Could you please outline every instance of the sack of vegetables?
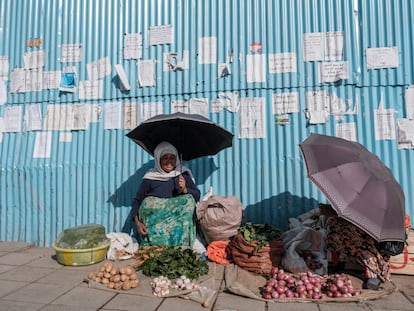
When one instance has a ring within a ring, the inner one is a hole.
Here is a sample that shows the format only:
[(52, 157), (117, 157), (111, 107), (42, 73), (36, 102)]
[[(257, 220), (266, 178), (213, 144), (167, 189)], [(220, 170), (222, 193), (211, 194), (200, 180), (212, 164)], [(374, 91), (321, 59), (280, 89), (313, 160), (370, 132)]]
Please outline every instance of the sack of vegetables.
[(282, 256), (284, 252), (284, 246), (280, 230), (267, 224), (259, 224), (245, 223), (240, 227), (237, 235), (233, 237), (228, 246), (228, 248), (231, 253), (233, 262), (245, 270), (259, 274), (270, 274), (272, 267), (278, 267), (280, 264)]

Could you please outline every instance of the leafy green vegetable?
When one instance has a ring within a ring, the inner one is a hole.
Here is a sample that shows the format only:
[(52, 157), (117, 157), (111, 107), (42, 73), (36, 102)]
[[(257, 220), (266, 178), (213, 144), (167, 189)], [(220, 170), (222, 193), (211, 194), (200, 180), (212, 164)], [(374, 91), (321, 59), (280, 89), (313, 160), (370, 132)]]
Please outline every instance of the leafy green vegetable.
[(274, 227), (268, 224), (255, 224), (248, 222), (240, 226), (239, 231), (242, 235), (245, 241), (249, 243), (257, 242), (253, 253), (256, 253), (260, 249), (266, 245), (272, 240), (279, 237), (283, 232), (279, 229)]
[(97, 224), (87, 224), (65, 229), (56, 240), (56, 246), (61, 248), (70, 249), (85, 249), (94, 248), (108, 243), (108, 240), (105, 234), (105, 227), (101, 225)]
[(142, 271), (144, 275), (153, 277), (158, 276), (165, 276), (171, 279), (176, 279), (183, 275), (191, 279), (198, 279), (200, 276), (208, 273), (209, 269), (207, 262), (200, 259), (198, 254), (191, 249), (184, 249), (180, 247), (170, 246), (157, 253), (152, 257), (149, 258), (141, 265), (137, 269)]

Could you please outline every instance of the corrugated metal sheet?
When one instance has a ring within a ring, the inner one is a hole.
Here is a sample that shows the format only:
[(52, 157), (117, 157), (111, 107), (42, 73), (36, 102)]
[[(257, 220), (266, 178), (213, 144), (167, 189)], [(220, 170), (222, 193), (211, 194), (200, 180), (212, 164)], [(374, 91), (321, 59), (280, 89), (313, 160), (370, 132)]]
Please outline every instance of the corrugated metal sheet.
[[(236, 92), (239, 98), (265, 98), (265, 136), (257, 139), (240, 139), (240, 113), (224, 110), (220, 112), (209, 111), (208, 117), (235, 133), (234, 146), (213, 157), (202, 158), (186, 163), (193, 171), (202, 193), (212, 187), (215, 193), (222, 195), (235, 195), (240, 198), (245, 208), (246, 219), (258, 222), (269, 222), (285, 229), (288, 217), (296, 216), (325, 201), (324, 196), (307, 178), (298, 144), (312, 132), (336, 135), (336, 124), (355, 122), (359, 142), (378, 155), (393, 172), (405, 191), (407, 212), (414, 218), (414, 199), (411, 191), (414, 150), (398, 149), (397, 140), (375, 140), (374, 113), (381, 100), (385, 109), (395, 109), (395, 119), (406, 118), (404, 92), (413, 82), (413, 27), (413, 1), (373, 0), (369, 1), (347, 0), (320, 1), (316, 0), (214, 0), (210, 1), (184, 0), (135, 1), (131, 0), (2, 0), (0, 4), (0, 56), (7, 56), (9, 61), (9, 79), (6, 83), (8, 100), (0, 108), (0, 116), (4, 117), (7, 108), (21, 106), (24, 112), (31, 104), (39, 104), (44, 119), (49, 105), (95, 104), (101, 107), (100, 119), (89, 123), (87, 130), (53, 131), (50, 158), (33, 158), (37, 131), (4, 132), (0, 145), (0, 240), (33, 242), (48, 247), (63, 229), (86, 223), (101, 223), (110, 231), (131, 231), (128, 215), (133, 197), (145, 171), (154, 164), (151, 157), (124, 136), (130, 129), (104, 129), (104, 108), (109, 102), (138, 103), (139, 110), (143, 103), (161, 102), (165, 113), (171, 112), (171, 101), (206, 97), (210, 103), (227, 92)], [(62, 70), (66, 66), (76, 66), (78, 81), (89, 80), (87, 65), (108, 56), (112, 67), (111, 74), (102, 78), (103, 90), (101, 99), (79, 100), (79, 92), (67, 93), (55, 89), (10, 93), (12, 69), (24, 67), (24, 54), (40, 50), (46, 51), (44, 71)], [(304, 61), (304, 34), (344, 32), (344, 60), (348, 62), (349, 78), (335, 83), (320, 83), (319, 61)], [(320, 90), (358, 107), (358, 114), (344, 114), (341, 118), (331, 115), (326, 124), (310, 125), (304, 114), (307, 93)], [(139, 73), (136, 60), (123, 59), (124, 33), (142, 33), (142, 60), (156, 60), (156, 87), (138, 87)], [(272, 93), (298, 92), (301, 112), (289, 114), (288, 125), (277, 125), (272, 110)], [(399, 68), (367, 70), (366, 48), (398, 47)], [(251, 54), (250, 43), (261, 42), (266, 69), (264, 82), (248, 83), (246, 57)], [(269, 54), (295, 52), (297, 72), (269, 73)], [(171, 44), (149, 45), (148, 28), (161, 25), (173, 25), (173, 40)], [(199, 64), (199, 38), (216, 37), (216, 64)], [(163, 53), (177, 53), (180, 60), (183, 56), (188, 51), (188, 70), (163, 71)], [(62, 44), (82, 44), (82, 61), (65, 63), (60, 61)], [(114, 64), (122, 64), (132, 88), (129, 92), (122, 92), (117, 86)], [(226, 61), (231, 54), (230, 76), (218, 78), (218, 64)], [(59, 135), (70, 132), (73, 137), (65, 143)], [(43, 43), (29, 47), (28, 42), (41, 38)]]

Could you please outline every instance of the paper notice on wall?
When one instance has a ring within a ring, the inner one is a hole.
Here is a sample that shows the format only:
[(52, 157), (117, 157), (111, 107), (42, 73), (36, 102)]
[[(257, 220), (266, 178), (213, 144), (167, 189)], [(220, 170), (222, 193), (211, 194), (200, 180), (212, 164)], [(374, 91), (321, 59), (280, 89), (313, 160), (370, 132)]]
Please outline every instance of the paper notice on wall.
[(42, 116), (40, 104), (34, 104), (26, 106), (26, 108), (23, 126), (24, 130), (29, 131), (42, 130)]
[(42, 68), (39, 68), (35, 69), (25, 70), (25, 92), (40, 91), (43, 89), (43, 70)]
[(398, 137), (397, 136), (398, 144), (398, 148), (401, 149), (414, 149), (414, 120), (412, 119), (398, 119), (397, 121)]
[(217, 99), (212, 99), (210, 102), (210, 110), (212, 113), (216, 113), (221, 111), (225, 109), (231, 112), (238, 112), (239, 110), (239, 94), (236, 90), (236, 92), (220, 92)]
[(46, 54), (44, 50), (42, 50), (38, 51), (28, 52), (24, 53), (24, 69), (33, 69), (40, 68), (44, 67), (45, 63), (45, 54)]
[(320, 61), (324, 60), (324, 34), (320, 32), (316, 32), (312, 33), (305, 33), (303, 37), (303, 58), (305, 62), (312, 61)]
[(347, 139), (345, 140), (353, 141), (357, 142), (356, 126), (355, 122), (350, 122), (348, 123), (338, 123), (336, 126), (336, 136), (340, 138)]
[(4, 80), (4, 81), (8, 80), (9, 68), (9, 60), (8, 56), (0, 56), (0, 80)]
[(276, 93), (272, 94), (272, 113), (280, 115), (281, 114), (291, 113), (295, 112), (299, 112), (299, 96), (298, 92), (287, 92), (285, 93)]
[(337, 62), (323, 62), (319, 63), (319, 72), (320, 82), (322, 83), (326, 83), (335, 82), (341, 80), (347, 79), (349, 78), (348, 69), (348, 62), (346, 61), (341, 61)]
[(117, 74), (119, 81), (119, 86), (121, 91), (129, 91), (131, 88), (125, 72), (123, 67), (121, 64), (117, 64), (115, 65), (114, 66), (115, 70), (117, 73)]
[(59, 86), (59, 90), (63, 92), (69, 92), (73, 93), (77, 91), (77, 71), (75, 66), (67, 66), (62, 69), (62, 70), (60, 82)]
[(4, 105), (7, 101), (7, 89), (6, 84), (4, 80), (0, 80), (0, 105)]
[(49, 104), (47, 106), (46, 115), (44, 121), (44, 129), (47, 131), (54, 131), (52, 130), (61, 131), (70, 131), (73, 127), (73, 112), (72, 105)]
[(25, 81), (26, 73), (25, 75), (25, 70), (22, 68), (14, 68), (11, 73), (10, 90), (11, 93), (21, 93), (25, 92), (25, 85), (26, 85)]
[(82, 44), (62, 44), (61, 49), (61, 53), (60, 62), (81, 62), (82, 58), (82, 48), (83, 50)]
[(149, 45), (170, 44), (174, 43), (174, 29), (173, 25), (160, 25), (162, 26), (157, 26), (149, 27), (148, 30), (148, 43)]
[(123, 51), (124, 59), (140, 59), (142, 56), (142, 34), (140, 33), (125, 33), (124, 36), (124, 49)]
[(159, 101), (160, 102), (144, 102), (140, 104), (140, 119), (139, 117), (140, 122), (142, 122), (150, 118), (160, 114), (163, 114), (164, 112), (163, 102)]
[(90, 105), (86, 104), (76, 104), (72, 105), (72, 107), (73, 112), (72, 113), (73, 117), (72, 130), (86, 130), (89, 128), (90, 110)]
[(61, 78), (62, 72), (60, 71), (43, 71), (43, 89), (58, 89), (60, 85)]
[(35, 145), (34, 148), (33, 154), (33, 158), (49, 158), (51, 153), (52, 133), (52, 132), (48, 131), (50, 132), (40, 132), (36, 133)]
[(171, 112), (172, 113), (180, 112), (183, 113), (189, 113), (189, 101), (183, 100), (173, 100), (170, 102)]
[(414, 119), (414, 85), (410, 85), (405, 91), (404, 97), (405, 101), (406, 114), (406, 118), (410, 119)]
[(105, 77), (106, 76), (110, 75), (112, 71), (112, 69), (109, 57), (105, 57), (95, 61), (87, 64), (87, 69), (89, 80), (97, 80)]
[(198, 114), (203, 116), (207, 118), (208, 116), (208, 99), (206, 98), (191, 98), (189, 101), (189, 113), (192, 114)]
[(399, 66), (398, 51), (398, 47), (386, 47), (382, 48), (366, 48), (366, 55), (367, 69), (377, 69), (394, 68), (398, 68)]
[(277, 53), (275, 54), (269, 54), (269, 73), (273, 74), (282, 73), (293, 72), (297, 72), (297, 58), (296, 53)]
[(239, 121), (239, 133), (238, 137), (242, 139), (243, 138), (253, 139), (258, 138), (265, 138), (265, 98), (240, 98)]
[(138, 124), (138, 103), (136, 102), (126, 102), (128, 103), (124, 103), (123, 110), (123, 128), (126, 129), (131, 129), (135, 128)]
[(336, 32), (327, 32), (324, 34), (325, 38), (325, 43), (324, 60), (328, 60), (333, 61), (341, 60), (343, 59), (344, 47), (344, 32), (340, 31)]
[(303, 37), (303, 58), (305, 62), (312, 61), (321, 61), (325, 60), (334, 61), (343, 59), (344, 43), (344, 34), (341, 30), (337, 32), (330, 32), (322, 33), (324, 32), (305, 33)]
[(140, 87), (149, 87), (156, 86), (156, 61), (154, 60), (140, 60), (137, 62), (138, 70), (138, 83)]
[(311, 91), (306, 93), (306, 103), (307, 107), (305, 113), (305, 115), (308, 120), (310, 124), (320, 124), (328, 122), (329, 116), (330, 104), (330, 100), (329, 96), (325, 90), (319, 90), (317, 91)]
[(264, 54), (253, 54), (251, 55), (246, 55), (246, 77), (247, 83), (261, 82), (265, 82), (266, 80), (266, 55)]
[(120, 129), (121, 127), (122, 107), (121, 102), (108, 102), (104, 104), (104, 129)]
[(22, 118), (22, 106), (9, 106), (11, 107), (6, 107), (3, 118), (4, 124), (3, 132), (20, 132), (21, 130)]
[(2, 142), (3, 138), (4, 123), (4, 119), (0, 117), (0, 143)]
[(198, 45), (198, 60), (199, 64), (216, 64), (217, 60), (217, 38), (215, 37), (201, 37), (203, 38), (199, 38)]
[(375, 139), (377, 140), (394, 140), (396, 137), (395, 128), (394, 109), (384, 109), (380, 108), (374, 110), (374, 117)]
[(79, 99), (83, 100), (88, 99), (99, 99), (103, 97), (103, 80), (84, 80), (79, 82), (79, 93), (78, 95)]

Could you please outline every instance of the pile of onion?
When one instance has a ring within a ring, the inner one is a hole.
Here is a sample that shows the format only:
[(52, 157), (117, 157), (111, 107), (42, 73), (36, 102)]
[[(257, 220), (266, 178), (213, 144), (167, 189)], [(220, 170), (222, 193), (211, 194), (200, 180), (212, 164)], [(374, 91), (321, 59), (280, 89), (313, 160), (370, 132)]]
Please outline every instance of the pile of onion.
[(266, 283), (261, 289), (262, 298), (267, 299), (292, 299), (296, 298), (315, 299), (321, 299), (326, 296), (336, 298), (354, 296), (360, 294), (360, 291), (355, 290), (352, 286), (351, 280), (345, 274), (336, 274), (332, 276), (321, 276), (310, 272), (297, 274), (293, 274), (286, 272), (281, 268), (273, 267), (269, 278)]

